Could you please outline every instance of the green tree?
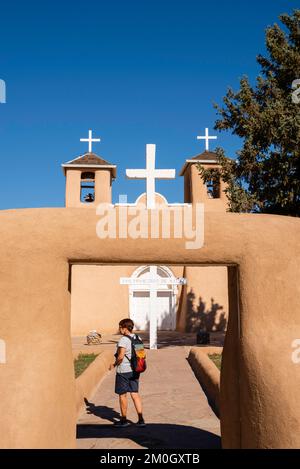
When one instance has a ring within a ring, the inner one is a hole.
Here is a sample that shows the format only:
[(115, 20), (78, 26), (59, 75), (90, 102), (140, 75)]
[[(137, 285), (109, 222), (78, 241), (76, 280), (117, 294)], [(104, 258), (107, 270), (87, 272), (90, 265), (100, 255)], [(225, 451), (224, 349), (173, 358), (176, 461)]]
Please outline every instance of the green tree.
[[(228, 185), (227, 195), (229, 199), (230, 211), (245, 212), (249, 211), (296, 216), (300, 216), (300, 92), (297, 97), (297, 90), (293, 93), (292, 85), (295, 79), (300, 79), (300, 10), (295, 10), (292, 15), (284, 14), (279, 17), (285, 28), (281, 28), (276, 24), (266, 29), (266, 40), (267, 56), (258, 55), (257, 60), (261, 67), (261, 72), (257, 78), (255, 87), (251, 86), (247, 77), (243, 77), (240, 82), (240, 88), (238, 93), (229, 88), (221, 106), (215, 105), (220, 118), (216, 122), (215, 129), (230, 131), (243, 140), (243, 147), (237, 154), (237, 160), (227, 160), (222, 149), (217, 149), (217, 157), (221, 167), (221, 177)], [(211, 179), (215, 170), (205, 170), (199, 165), (200, 174), (205, 181)], [(299, 103), (294, 101), (299, 97)]]

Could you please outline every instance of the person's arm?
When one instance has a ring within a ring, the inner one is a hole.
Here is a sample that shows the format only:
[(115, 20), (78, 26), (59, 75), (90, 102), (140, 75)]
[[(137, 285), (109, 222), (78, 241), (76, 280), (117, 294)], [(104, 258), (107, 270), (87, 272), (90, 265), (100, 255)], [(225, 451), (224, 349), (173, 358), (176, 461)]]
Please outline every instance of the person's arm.
[(122, 347), (118, 347), (117, 354), (117, 356), (115, 362), (112, 366), (113, 367), (119, 366), (122, 362), (125, 356), (126, 350), (126, 348)]

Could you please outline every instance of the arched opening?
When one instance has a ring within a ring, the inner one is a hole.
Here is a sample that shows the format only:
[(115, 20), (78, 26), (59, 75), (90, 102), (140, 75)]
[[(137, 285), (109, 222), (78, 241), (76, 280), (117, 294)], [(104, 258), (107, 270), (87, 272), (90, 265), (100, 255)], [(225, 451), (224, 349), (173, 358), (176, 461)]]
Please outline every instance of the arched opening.
[(90, 203), (94, 202), (95, 198), (95, 173), (93, 172), (82, 172), (81, 175), (80, 199), (81, 203)]
[(220, 198), (220, 176), (218, 172), (216, 171), (213, 172), (209, 180), (206, 183), (207, 193), (208, 197), (212, 199), (216, 199)]
[[(164, 384), (160, 384), (160, 390), (146, 399), (147, 404), (153, 409), (159, 392), (162, 409), (158, 424), (147, 423), (147, 440), (151, 445), (158, 437), (163, 445), (178, 445), (184, 441), (192, 447), (220, 448), (220, 427), (219, 420), (213, 412), (215, 408), (213, 401), (206, 402), (208, 397), (196, 373), (187, 360), (190, 347), (199, 346), (206, 350), (207, 344), (197, 343), (197, 332), (203, 324), (207, 325), (212, 322), (223, 303), (220, 297), (214, 295), (214, 305), (219, 307), (211, 308), (208, 284), (223, 296), (220, 282), (235, 286), (236, 279), (228, 278), (223, 271), (227, 270), (227, 265), (175, 264), (123, 264), (101, 263), (88, 264), (73, 262), (72, 270), (73, 301), (71, 301), (74, 309), (73, 327), (80, 327), (79, 318), (87, 332), (88, 316), (95, 322), (90, 322), (90, 328), (97, 328), (102, 335), (102, 343), (90, 351), (98, 354), (100, 350), (113, 350), (118, 340), (117, 326), (119, 319), (130, 316), (135, 324), (135, 330), (141, 337), (147, 350), (148, 371), (141, 379), (141, 385), (148, 391), (153, 385), (153, 370), (158, 370), (158, 375), (166, 368)], [(112, 438), (119, 444), (118, 440), (122, 435), (108, 423), (118, 418), (118, 404), (109, 391), (114, 387), (114, 373), (109, 373), (103, 381), (99, 390), (88, 398), (86, 405), (78, 420), (77, 433), (77, 443), (79, 448), (86, 448), (90, 439), (96, 434), (99, 447), (104, 448), (107, 441)], [(171, 283), (158, 288), (157, 295), (158, 331), (158, 351), (150, 350), (149, 317), (145, 317), (145, 311), (148, 312), (150, 283), (154, 278), (159, 283), (160, 279), (167, 279)], [(196, 415), (199, 420), (191, 425), (180, 422), (169, 421), (169, 409), (168, 392), (174, 391), (177, 396), (192, 392), (194, 401), (188, 410), (180, 398), (176, 405), (184, 421), (194, 421)], [(170, 318), (168, 314), (162, 319), (160, 315), (162, 298), (173, 296), (172, 312), (173, 316), (173, 328), (168, 327)], [(211, 328), (211, 345), (214, 351), (221, 346), (220, 342), (226, 333)], [(145, 435), (140, 433), (138, 438), (134, 432), (130, 437), (131, 444), (139, 446)], [(79, 347), (84, 352), (90, 349), (84, 348), (85, 338), (80, 344), (80, 338), (73, 337), (73, 347)], [(186, 277), (187, 285), (174, 287), (171, 281)], [(238, 352), (230, 358), (232, 369), (236, 370)], [(180, 383), (176, 382), (174, 369), (179, 369), (182, 377)], [(129, 404), (129, 418), (135, 418), (133, 406)], [(127, 278), (128, 284), (121, 284), (120, 278)], [(97, 411), (97, 423), (92, 422)], [(111, 332), (104, 332), (109, 325)], [(238, 399), (234, 389), (231, 393)], [(153, 276), (153, 266), (157, 270)], [(228, 267), (235, 272), (236, 267)], [(198, 296), (202, 293), (201, 302)], [(90, 314), (94, 307), (94, 315)], [(232, 300), (237, 298), (232, 294)]]

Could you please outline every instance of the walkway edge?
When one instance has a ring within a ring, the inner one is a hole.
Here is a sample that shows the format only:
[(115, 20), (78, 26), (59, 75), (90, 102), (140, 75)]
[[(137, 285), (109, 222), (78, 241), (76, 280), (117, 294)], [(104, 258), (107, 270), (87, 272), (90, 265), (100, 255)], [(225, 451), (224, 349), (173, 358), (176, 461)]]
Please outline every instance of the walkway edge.
[(192, 347), (188, 357), (188, 361), (195, 375), (202, 387), (207, 397), (209, 403), (218, 418), (220, 417), (220, 372), (216, 366), (208, 356), (198, 347)]
[(114, 362), (114, 355), (113, 351), (108, 350), (104, 350), (88, 367), (75, 381), (76, 385), (76, 407), (77, 417), (81, 414), (84, 409), (85, 404), (84, 402), (84, 398), (89, 399), (94, 393), (100, 382), (108, 371), (109, 369), (109, 365)]

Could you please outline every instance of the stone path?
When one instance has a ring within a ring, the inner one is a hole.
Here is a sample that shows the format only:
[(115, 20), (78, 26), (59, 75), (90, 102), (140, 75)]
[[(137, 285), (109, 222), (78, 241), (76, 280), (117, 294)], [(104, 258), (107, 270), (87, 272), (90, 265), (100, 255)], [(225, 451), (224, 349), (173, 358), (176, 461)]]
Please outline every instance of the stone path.
[[(145, 419), (147, 424), (146, 428), (138, 428), (134, 425), (123, 429), (113, 427), (113, 421), (119, 418), (118, 396), (114, 394), (114, 385), (115, 371), (109, 372), (100, 384), (96, 393), (87, 405), (87, 410), (81, 416), (78, 422), (77, 433), (77, 448), (94, 449), (113, 449), (170, 448), (174, 449), (181, 448), (195, 449), (220, 447), (220, 428), (219, 421), (209, 406), (206, 398), (186, 359), (189, 347), (182, 347), (170, 347), (159, 350), (147, 351), (147, 360), (148, 368), (140, 379), (140, 391), (143, 401)], [(133, 404), (129, 395), (128, 417), (133, 423), (137, 420)]]

